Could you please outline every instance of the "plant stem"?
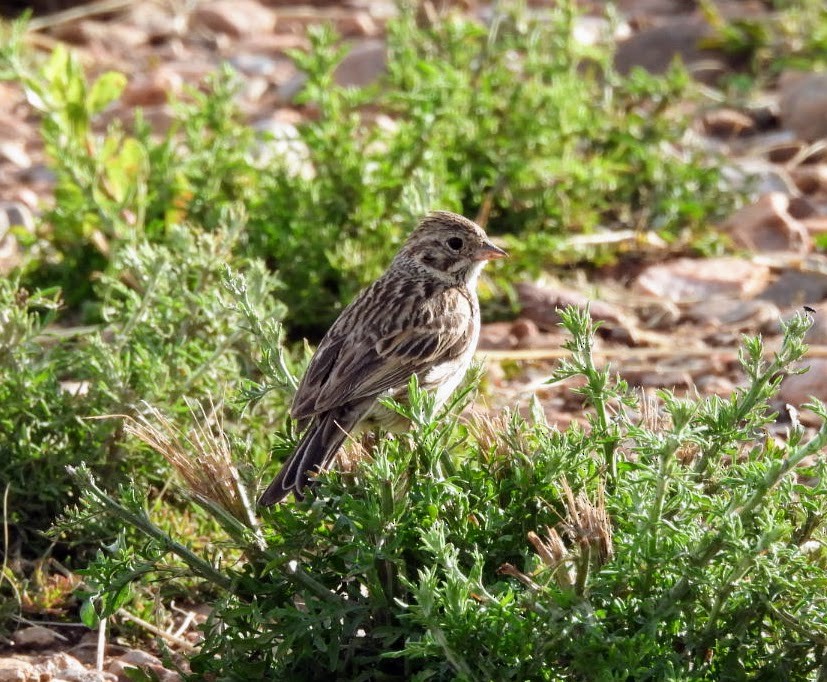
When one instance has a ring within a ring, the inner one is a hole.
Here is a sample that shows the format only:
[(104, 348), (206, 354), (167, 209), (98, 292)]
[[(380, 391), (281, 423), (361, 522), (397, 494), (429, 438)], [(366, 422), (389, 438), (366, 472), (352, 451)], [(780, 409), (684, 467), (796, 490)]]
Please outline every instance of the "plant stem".
[[(767, 494), (782, 478), (807, 457), (821, 450), (827, 443), (827, 421), (823, 421), (819, 430), (813, 438), (805, 444), (794, 449), (788, 456), (772, 465), (767, 472), (763, 480), (737, 512), (734, 507), (730, 514), (735, 516), (742, 523), (750, 519)], [(727, 541), (727, 532), (724, 527), (716, 532), (707, 534), (693, 553), (688, 557), (687, 565), (696, 569), (704, 567), (723, 549)], [(665, 615), (673, 612), (690, 591), (693, 583), (691, 578), (687, 572), (663, 597), (654, 612), (658, 615), (653, 618), (663, 619)]]
[(143, 514), (135, 513), (113, 499), (97, 485), (89, 472), (84, 468), (66, 467), (70, 474), (80, 479), (96, 500), (117, 517), (160, 543), (163, 548), (179, 557), (195, 572), (203, 578), (216, 585), (228, 591), (233, 587), (233, 581), (221, 573), (213, 566), (186, 547), (173, 539), (166, 533), (156, 526)]

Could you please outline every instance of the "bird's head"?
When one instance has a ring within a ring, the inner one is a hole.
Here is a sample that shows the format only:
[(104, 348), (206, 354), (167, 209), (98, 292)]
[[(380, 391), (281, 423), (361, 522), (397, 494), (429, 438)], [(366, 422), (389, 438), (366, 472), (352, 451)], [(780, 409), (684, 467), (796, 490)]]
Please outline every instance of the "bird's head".
[(412, 233), (398, 254), (397, 259), (413, 260), (418, 267), (431, 272), (442, 279), (470, 282), (477, 277), (486, 261), (508, 257), (507, 253), (492, 243), (484, 231), (475, 223), (460, 215), (445, 211), (436, 211), (427, 215)]

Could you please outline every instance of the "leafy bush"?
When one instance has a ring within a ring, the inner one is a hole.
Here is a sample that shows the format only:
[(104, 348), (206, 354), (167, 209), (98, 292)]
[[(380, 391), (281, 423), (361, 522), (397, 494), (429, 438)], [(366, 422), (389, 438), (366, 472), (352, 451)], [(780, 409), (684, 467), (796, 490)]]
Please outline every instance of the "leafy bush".
[(497, 13), (489, 28), (456, 14), (422, 27), (409, 7), (389, 24), (387, 74), (376, 86), (343, 89), (332, 76), (345, 51), (329, 29), (312, 30), (310, 51), (292, 55), (308, 78), (297, 102), (309, 112), (294, 141), (260, 139), (242, 122), (233, 101), (237, 83), (227, 69), (209, 81), (206, 93), (191, 92), (176, 107), (176, 122), (158, 139), (141, 120), (129, 134), (114, 123), (105, 134), (96, 134), (95, 117), (120, 94), (125, 78), (111, 72), (88, 84), (75, 58), (59, 47), (39, 69), (29, 65), (14, 38), (0, 50), (0, 76), (19, 80), (42, 117), (42, 133), (57, 176), (56, 207), (44, 217), (42, 255), (29, 263), (28, 281), (47, 286), (62, 285), (74, 307), (88, 298), (95, 271), (108, 270), (119, 249), (142, 237), (164, 244), (173, 225), (185, 222), (211, 230), (221, 223), (222, 206), (238, 202), (248, 217), (245, 239), (237, 241), (238, 251), (266, 260), (289, 290), (287, 323), (294, 334), (321, 332), (356, 292), (384, 268), (404, 236), (426, 208), (444, 207), (489, 221), (492, 232), (504, 234), (514, 255), (506, 270), (492, 271), (498, 287), (506, 287), (516, 274), (585, 255), (561, 248), (568, 233), (620, 227), (656, 231), (671, 240), (693, 238), (724, 214), (733, 201), (713, 163), (688, 149), (678, 152), (685, 122), (669, 112), (670, 104), (688, 93), (689, 78), (677, 67), (664, 78), (638, 73), (624, 80), (612, 71), (609, 48), (583, 47), (573, 39), (574, 3), (567, 2), (532, 19), (514, 10)]
[(827, 63), (827, 8), (821, 0), (775, 0), (771, 3), (773, 11), (771, 15), (743, 16), (734, 15), (724, 18), (712, 0), (705, 0), (701, 3), (704, 14), (715, 32), (706, 41), (707, 46), (720, 49), (739, 58), (746, 68), (747, 78), (740, 74), (726, 77), (734, 84), (753, 90), (756, 86), (753, 78), (764, 84), (768, 76), (775, 78), (785, 69), (793, 68), (809, 71), (822, 69)]
[[(206, 236), (181, 227), (169, 230), (168, 245), (139, 244), (121, 249), (112, 263), (119, 276), (105, 276), (95, 285), (104, 323), (96, 327), (57, 328), (50, 325), (60, 307), (56, 292), (28, 293), (12, 281), (0, 282), (0, 444), (0, 479), (9, 484), (9, 519), (31, 553), (44, 544), (36, 539), (76, 493), (64, 467), (84, 463), (110, 484), (130, 480), (143, 487), (163, 483), (168, 474), (163, 460), (126, 443), (118, 420), (100, 416), (134, 414), (140, 400), (149, 400), (173, 414), (188, 414), (185, 399), (236, 393), (252, 370), (245, 319), (222, 286), (227, 261), (232, 263), (233, 235), (225, 229)], [(271, 300), (277, 284), (261, 263), (235, 260), (251, 273), (247, 302), (262, 322), (279, 319), (283, 310)], [(276, 415), (284, 408), (276, 402)]]
[[(286, 503), (266, 512), (262, 526), (256, 521), (229, 446), (209, 421), (185, 439), (155, 412), (128, 427), (144, 441), (167, 443), (162, 449), (185, 478), (191, 496), (221, 524), (227, 536), (215, 541), (230, 558), (195, 553), (186, 541), (161, 532), (144, 510), (142, 495), (125, 489), (117, 501), (84, 472), (87, 510), (108, 512), (141, 528), (151, 540), (102, 554), (87, 575), (89, 622), (114, 611), (136, 564), (156, 577), (188, 571), (224, 590), (205, 627), (205, 641), (191, 662), (196, 678), (371, 679), (390, 677), (406, 679), (804, 679), (824, 673), (826, 556), (824, 550), (825, 462), (806, 460), (827, 444), (827, 423), (808, 439), (802, 426), (792, 424), (786, 444), (762, 435), (775, 416), (769, 406), (783, 376), (793, 372), (805, 349), (801, 341), (811, 321), (799, 316), (786, 325), (784, 343), (770, 363), (758, 338), (746, 339), (741, 359), (750, 384), (728, 398), (682, 399), (663, 391), (657, 404), (640, 400), (591, 362), (592, 332), (587, 312), (568, 310), (564, 315), (572, 358), (561, 365), (556, 379), (583, 375), (583, 394), (591, 408), (587, 431), (574, 425), (563, 433), (545, 423), (539, 405), (529, 423), (512, 414), (460, 424), (452, 414), (468, 393), (460, 393), (447, 415), (435, 415), (431, 399), (411, 383), (409, 407), (395, 406), (414, 422), (410, 437), (381, 441), (371, 455), (342, 473), (323, 474), (315, 491), (303, 503)], [(204, 461), (209, 461), (222, 475), (203, 475)], [(824, 420), (824, 405), (809, 406)]]

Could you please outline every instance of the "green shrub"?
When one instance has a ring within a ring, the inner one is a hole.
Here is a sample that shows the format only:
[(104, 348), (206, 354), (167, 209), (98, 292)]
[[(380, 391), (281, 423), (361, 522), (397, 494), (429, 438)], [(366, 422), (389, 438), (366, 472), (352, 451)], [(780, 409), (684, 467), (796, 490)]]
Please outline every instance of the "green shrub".
[(489, 28), (453, 13), (430, 26), (421, 26), (409, 7), (389, 24), (387, 74), (375, 85), (362, 88), (337, 87), (332, 73), (344, 53), (337, 36), (323, 27), (310, 31), (311, 50), (292, 55), (308, 78), (297, 102), (309, 112), (288, 152), (243, 124), (233, 99), (238, 85), (227, 68), (211, 79), (204, 93), (193, 91), (175, 105), (176, 119), (166, 134), (156, 138), (141, 118), (131, 132), (114, 123), (105, 134), (95, 133), (96, 116), (120, 94), (125, 78), (110, 72), (90, 85), (72, 55), (59, 47), (40, 68), (28, 65), (17, 38), (0, 48), (0, 77), (17, 79), (42, 117), (42, 134), (57, 177), (55, 208), (44, 217), (41, 248), (27, 267), (27, 281), (42, 286), (62, 285), (73, 308), (94, 295), (89, 286), (98, 271), (110, 271), (118, 250), (140, 238), (165, 244), (174, 225), (184, 222), (215, 230), (226, 204), (241, 204), (249, 220), (237, 251), (267, 261), (289, 291), (287, 324), (294, 335), (321, 332), (357, 291), (384, 269), (407, 232), (428, 208), (446, 208), (486, 219), (492, 232), (503, 235), (514, 255), (508, 265), (491, 273), (495, 288), (502, 291), (520, 273), (536, 273), (551, 264), (613, 255), (610, 247), (585, 252), (565, 248), (568, 234), (605, 229), (655, 230), (670, 241), (693, 242), (737, 200), (724, 185), (713, 160), (681, 147), (686, 122), (670, 111), (671, 104), (690, 94), (687, 74), (676, 66), (665, 78), (636, 73), (626, 80), (612, 71), (610, 48), (583, 47), (573, 39), (574, 3), (566, 2), (531, 18), (515, 10), (498, 11)]
[[(0, 464), (0, 479), (9, 485), (10, 521), (31, 555), (44, 545), (37, 538), (77, 493), (64, 467), (84, 463), (111, 486), (128, 479), (143, 487), (163, 484), (169, 473), (163, 459), (125, 442), (119, 417), (101, 418), (107, 415), (135, 414), (141, 400), (162, 406), (172, 414), (187, 415), (186, 399), (237, 394), (246, 378), (256, 379), (245, 318), (222, 285), (227, 263), (237, 262), (251, 272), (247, 303), (263, 323), (280, 320), (283, 310), (271, 300), (277, 283), (261, 264), (232, 257), (234, 235), (225, 229), (206, 235), (182, 228), (170, 229), (166, 245), (140, 243), (120, 249), (113, 262), (115, 274), (103, 276), (95, 286), (104, 322), (99, 326), (72, 328), (53, 326), (59, 305), (55, 292), (28, 293), (12, 280), (0, 281)], [(283, 403), (271, 403), (277, 419), (283, 410)], [(266, 435), (266, 421), (262, 424), (261, 437)]]
[[(118, 502), (83, 471), (87, 510), (113, 514), (141, 529), (151, 540), (104, 553), (87, 573), (88, 623), (113, 612), (137, 563), (158, 578), (188, 572), (223, 590), (205, 627), (205, 642), (191, 661), (195, 678), (364, 679), (589, 679), (808, 679), (825, 674), (827, 556), (824, 550), (825, 462), (801, 465), (827, 443), (827, 423), (809, 440), (795, 423), (784, 445), (762, 434), (775, 417), (769, 406), (783, 377), (793, 372), (805, 349), (801, 341), (811, 321), (799, 316), (786, 325), (784, 343), (770, 363), (758, 338), (746, 340), (741, 359), (750, 383), (727, 398), (681, 399), (662, 391), (657, 404), (642, 402), (591, 362), (592, 329), (587, 313), (570, 310), (564, 314), (572, 354), (555, 378), (583, 375), (590, 425), (561, 431), (546, 424), (538, 405), (529, 423), (514, 415), (462, 424), (453, 415), (469, 391), (460, 394), (445, 415), (435, 415), (430, 397), (410, 385), (411, 408), (396, 406), (414, 422), (410, 436), (384, 441), (350, 472), (323, 474), (314, 493), (301, 503), (286, 503), (267, 511), (259, 526), (226, 446), (178, 438), (164, 451), (177, 463), (191, 496), (223, 526), (226, 536), (214, 539), (224, 554), (194, 552), (185, 539), (163, 534), (146, 514), (140, 492), (122, 491)], [(157, 412), (129, 428), (145, 441), (169, 435), (171, 426)], [(223, 475), (203, 475), (204, 461), (222, 462)], [(824, 420), (825, 408), (819, 403), (809, 406)], [(222, 492), (208, 481), (225, 480)]]

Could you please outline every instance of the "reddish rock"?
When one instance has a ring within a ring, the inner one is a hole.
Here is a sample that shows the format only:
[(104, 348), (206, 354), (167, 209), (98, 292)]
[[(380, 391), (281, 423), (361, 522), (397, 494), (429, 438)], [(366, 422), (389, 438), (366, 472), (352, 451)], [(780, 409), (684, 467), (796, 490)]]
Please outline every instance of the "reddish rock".
[(710, 135), (723, 138), (728, 138), (746, 135), (754, 132), (756, 128), (755, 121), (749, 116), (739, 111), (732, 109), (723, 108), (710, 111), (705, 114), (702, 119), (702, 124), (705, 132)]
[(779, 394), (779, 399), (788, 404), (798, 407), (813, 397), (823, 401), (827, 400), (827, 359), (823, 358), (804, 359), (803, 365), (810, 367), (806, 373), (785, 378), (781, 386)]
[(178, 673), (165, 668), (159, 658), (143, 651), (134, 649), (128, 651), (110, 663), (108, 667), (108, 672), (116, 676), (119, 682), (129, 682), (134, 679), (134, 675), (130, 675), (130, 670), (140, 669), (160, 682), (179, 682), (181, 678)]
[(39, 682), (40, 676), (38, 672), (30, 662), (13, 657), (4, 657), (0, 659), (0, 682)]
[[(727, 64), (728, 58), (722, 51), (705, 48), (703, 43), (713, 35), (713, 31), (705, 21), (692, 18), (682, 18), (653, 27), (645, 28), (629, 39), (620, 43), (615, 54), (615, 66), (620, 73), (627, 74), (636, 66), (655, 74), (665, 73), (674, 59), (678, 58), (692, 71), (705, 80), (717, 77)], [(699, 71), (702, 65), (706, 76)]]
[(16, 647), (23, 649), (43, 649), (54, 645), (63, 639), (55, 631), (43, 626), (32, 626), (16, 631), (12, 636), (12, 640)]
[(782, 76), (779, 102), (781, 123), (803, 140), (812, 141), (827, 137), (827, 73), (816, 73), (803, 75), (795, 73), (787, 73)]
[(276, 14), (272, 11), (254, 0), (214, 0), (197, 4), (190, 21), (194, 27), (225, 34), (233, 38), (239, 38), (256, 34), (272, 32), (276, 24)]
[(721, 258), (699, 259), (682, 258), (647, 267), (638, 277), (633, 284), (634, 289), (644, 294), (661, 297), (676, 302), (690, 303), (718, 296), (727, 297), (750, 298), (763, 290), (769, 281), (770, 267), (734, 257)]
[(801, 222), (811, 236), (822, 235), (827, 234), (827, 216), (810, 216), (812, 217), (804, 218)]
[(808, 305), (812, 310), (813, 325), (808, 332), (805, 340), (807, 344), (814, 345), (827, 345), (827, 302), (809, 303)]
[(735, 299), (717, 298), (700, 301), (692, 305), (686, 313), (687, 318), (699, 323), (707, 325), (717, 330), (723, 327), (729, 330), (744, 331), (759, 329), (764, 330), (777, 327), (780, 316), (779, 308), (769, 301), (758, 299), (744, 301)]
[(121, 53), (125, 50), (136, 48), (147, 43), (148, 33), (134, 24), (115, 21), (100, 21), (92, 19), (84, 19), (75, 22), (59, 25), (53, 29), (52, 34), (60, 40), (74, 44), (87, 45), (95, 43), (112, 52)]
[(510, 334), (516, 339), (518, 343), (530, 338), (537, 337), (539, 334), (539, 330), (537, 326), (532, 320), (524, 318), (519, 318), (513, 322), (510, 329)]
[(815, 271), (803, 272), (795, 270), (786, 270), (777, 279), (760, 294), (760, 298), (773, 302), (783, 309), (793, 306), (812, 305), (823, 300), (827, 297), (827, 274)]
[(592, 300), (587, 296), (576, 291), (560, 287), (544, 287), (528, 283), (519, 283), (516, 288), (518, 296), (522, 309), (522, 315), (545, 329), (555, 329), (560, 322), (560, 317), (557, 310), (570, 306), (585, 308), (588, 304), (593, 319), (618, 324), (624, 324), (624, 313), (617, 307), (605, 302)]
[(162, 105), (168, 102), (172, 96), (180, 93), (183, 88), (183, 80), (179, 74), (167, 68), (160, 68), (149, 73), (137, 74), (128, 83), (121, 97), (123, 104), (129, 106), (144, 106)]
[(362, 87), (372, 84), (385, 73), (387, 61), (387, 49), (383, 40), (365, 40), (354, 47), (343, 59), (334, 72), (334, 79), (338, 85), (346, 87)]
[(511, 323), (507, 322), (495, 322), (491, 323), (483, 324), (480, 331), (480, 336), (478, 344), (478, 350), (501, 350), (513, 348), (515, 344), (515, 340), (511, 335)]
[(756, 202), (737, 211), (721, 225), (721, 230), (727, 233), (738, 246), (755, 251), (793, 251), (806, 252), (812, 249), (811, 239), (804, 225), (789, 213), (790, 201), (786, 195), (778, 192), (772, 192), (762, 196)]
[(815, 164), (811, 165), (801, 165), (794, 168), (789, 171), (792, 178), (798, 189), (805, 194), (814, 194), (820, 192), (827, 192), (827, 165), (823, 164)]

